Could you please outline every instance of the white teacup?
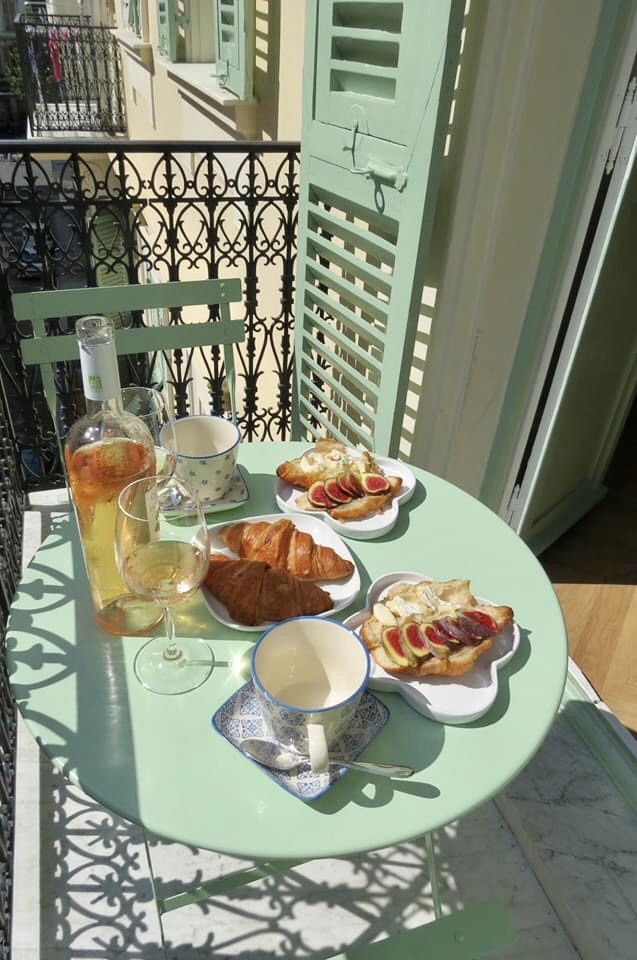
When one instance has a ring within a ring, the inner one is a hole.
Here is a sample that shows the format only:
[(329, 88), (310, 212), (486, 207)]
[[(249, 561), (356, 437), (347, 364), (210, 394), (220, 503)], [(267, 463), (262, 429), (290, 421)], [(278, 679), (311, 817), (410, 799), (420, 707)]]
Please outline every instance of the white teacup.
[(366, 647), (353, 631), (337, 623), (316, 617), (301, 617), (284, 621), (273, 626), (260, 637), (253, 651), (251, 663), (252, 678), (261, 704), (262, 716), (270, 737), (309, 755), (312, 769), (316, 774), (327, 770), (330, 746), (346, 728), (357, 708), (369, 678), (370, 662)]
[(239, 449), (240, 433), (235, 424), (221, 417), (202, 415), (183, 417), (165, 425), (160, 432), (160, 441), (167, 450), (176, 450), (177, 456), (176, 474), (184, 479), (203, 503), (217, 501), (227, 494), (232, 484)]

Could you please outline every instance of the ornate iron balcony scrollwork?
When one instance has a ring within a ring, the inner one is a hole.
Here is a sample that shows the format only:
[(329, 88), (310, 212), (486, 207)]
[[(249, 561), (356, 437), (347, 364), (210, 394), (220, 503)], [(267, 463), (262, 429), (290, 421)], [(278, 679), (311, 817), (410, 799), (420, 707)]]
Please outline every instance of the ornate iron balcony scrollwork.
[[(25, 290), (239, 276), (245, 297), (232, 314), (245, 322), (247, 335), (236, 358), (240, 429), (245, 440), (285, 439), (291, 430), (294, 266), (296, 251), (299, 157), (299, 143), (167, 143), (92, 141), (61, 144), (57, 141), (0, 142), (0, 152), (11, 158), (0, 165), (0, 372), (8, 397), (24, 480), (29, 490), (63, 481), (54, 429), (44, 402), (37, 369), (22, 366), (19, 342), (31, 332), (16, 325), (11, 308), (11, 294)], [(219, 414), (227, 408), (222, 356), (216, 347), (205, 351), (175, 351), (170, 356), (133, 357), (122, 369), (122, 382), (169, 385), (179, 416), (193, 410), (193, 397), (205, 397), (205, 411)], [(59, 396), (58, 419), (63, 431), (78, 414), (81, 395), (75, 366), (60, 363), (55, 370)], [(62, 317), (50, 324), (50, 333), (72, 333), (74, 318)], [(168, 317), (156, 318), (157, 322), (182, 323), (198, 317), (172, 309)], [(153, 320), (133, 312), (119, 321), (135, 325)]]

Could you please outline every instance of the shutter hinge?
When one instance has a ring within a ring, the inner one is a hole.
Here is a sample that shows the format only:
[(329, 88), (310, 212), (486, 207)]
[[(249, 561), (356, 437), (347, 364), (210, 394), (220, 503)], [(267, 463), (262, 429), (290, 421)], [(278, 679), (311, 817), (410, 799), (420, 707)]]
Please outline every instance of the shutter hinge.
[(629, 82), (619, 115), (615, 132), (613, 143), (608, 152), (605, 169), (606, 174), (611, 174), (613, 170), (621, 149), (624, 135), (626, 128), (637, 119), (637, 77), (633, 77)]

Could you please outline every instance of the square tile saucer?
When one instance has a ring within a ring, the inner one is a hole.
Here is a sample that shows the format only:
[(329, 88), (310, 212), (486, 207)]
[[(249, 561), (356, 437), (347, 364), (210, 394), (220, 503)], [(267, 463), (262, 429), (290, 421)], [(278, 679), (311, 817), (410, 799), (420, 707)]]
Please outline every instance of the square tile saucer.
[[(242, 739), (267, 736), (258, 698), (251, 680), (233, 694), (215, 713), (211, 719), (214, 729), (240, 752), (240, 744)], [(334, 745), (334, 752), (356, 759), (386, 724), (390, 714), (389, 710), (374, 694), (367, 690), (363, 694), (359, 706), (346, 731)], [(243, 753), (246, 761), (252, 763), (292, 795), (306, 802), (315, 800), (332, 787), (342, 775), (349, 771), (344, 767), (333, 767), (323, 774), (314, 774), (307, 762), (290, 771), (277, 771), (268, 769)]]
[(218, 499), (211, 499), (204, 497), (201, 500), (203, 510), (206, 514), (225, 510), (229, 510), (239, 506), (246, 502), (249, 498), (249, 493), (247, 484), (240, 466), (236, 464), (232, 477), (228, 491), (224, 496)]

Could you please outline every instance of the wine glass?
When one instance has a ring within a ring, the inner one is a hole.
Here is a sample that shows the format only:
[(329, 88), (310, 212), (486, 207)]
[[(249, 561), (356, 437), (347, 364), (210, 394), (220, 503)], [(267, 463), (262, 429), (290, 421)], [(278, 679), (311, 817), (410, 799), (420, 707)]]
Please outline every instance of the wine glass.
[(164, 608), (165, 636), (152, 638), (137, 653), (134, 665), (136, 675), (140, 682), (151, 691), (162, 694), (180, 694), (196, 688), (208, 678), (214, 665), (214, 655), (204, 639), (192, 637), (175, 637), (173, 607), (194, 594), (207, 574), (209, 558), (209, 535), (201, 505), (186, 483), (173, 473), (166, 475), (152, 476), (132, 481), (119, 494), (115, 536), (115, 552), (120, 575), (130, 590)]
[(164, 399), (161, 393), (156, 389), (139, 385), (131, 385), (122, 388), (122, 404), (124, 409), (142, 419), (149, 429), (156, 446), (160, 446), (159, 434), (162, 427), (169, 420)]
[(122, 404), (125, 410), (135, 415), (145, 423), (151, 433), (154, 442), (157, 467), (157, 473), (169, 473), (174, 465), (166, 459), (167, 453), (160, 440), (160, 433), (163, 426), (170, 422), (166, 405), (164, 398), (160, 392), (154, 388), (137, 385), (123, 387), (121, 392), (122, 398)]

